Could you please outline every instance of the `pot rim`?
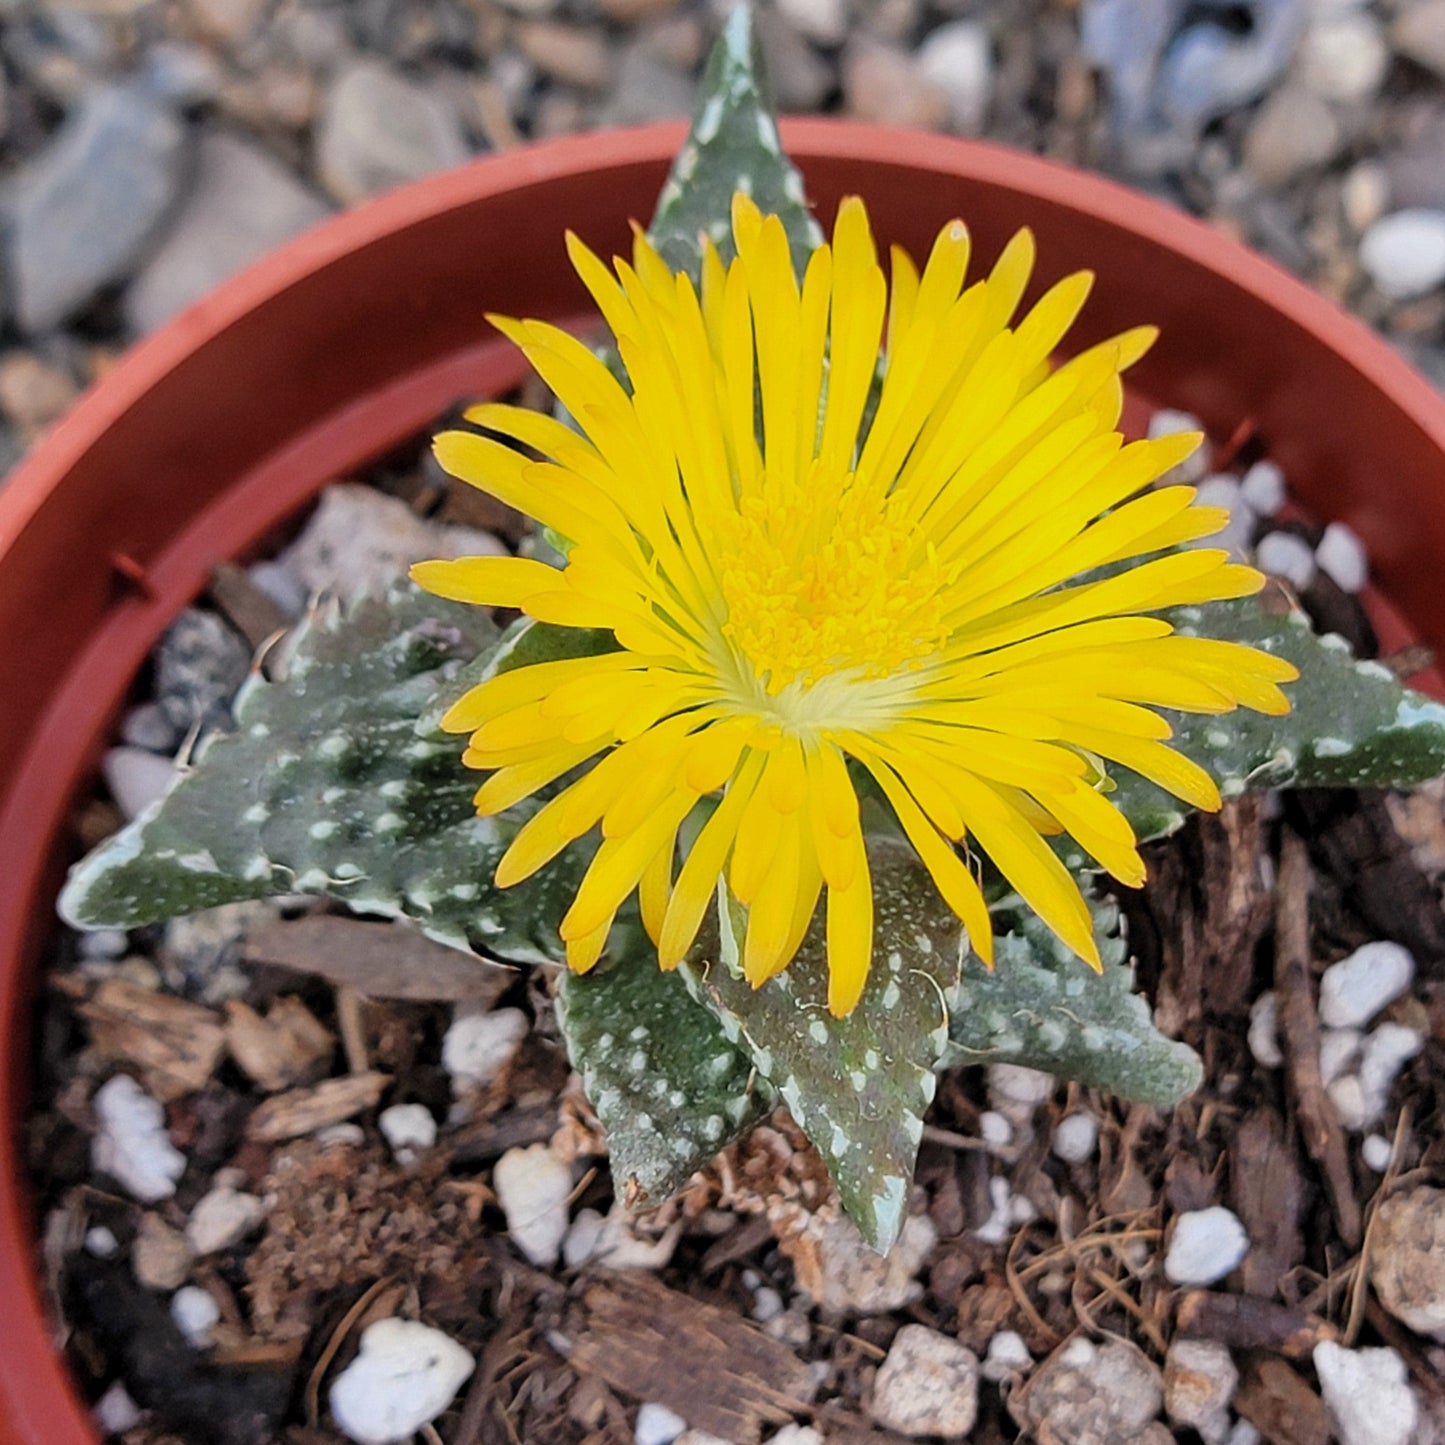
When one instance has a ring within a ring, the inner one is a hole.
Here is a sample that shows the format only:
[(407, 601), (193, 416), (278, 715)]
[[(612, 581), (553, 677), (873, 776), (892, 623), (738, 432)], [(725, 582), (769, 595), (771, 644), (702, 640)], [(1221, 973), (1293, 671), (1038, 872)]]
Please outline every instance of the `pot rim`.
[[(463, 205), (609, 168), (640, 164), (663, 168), (687, 134), (684, 122), (668, 123), (531, 144), (430, 177), (327, 219), (242, 271), (134, 347), (25, 458), (0, 496), (0, 577), (27, 527), (82, 457), (143, 398), (200, 351), (264, 303), (280, 297), (360, 249)], [(783, 146), (803, 167), (829, 161), (895, 169), (1003, 188), (1028, 201), (1046, 202), (1163, 248), (1270, 309), (1337, 355), (1373, 389), (1383, 393), (1434, 452), (1445, 457), (1445, 398), (1367, 328), (1273, 264), (1199, 221), (1110, 180), (985, 142), (823, 118), (795, 118), (782, 121)], [(0, 1351), (0, 1439), (27, 1445), (93, 1445), (96, 1433), (52, 1342), (34, 1265), (33, 1218), (14, 1113), (28, 1095), (24, 1049), (7, 1048), (27, 1018), (24, 938), (14, 916), (38, 891), (52, 840), (52, 814), (32, 815), (36, 795), (21, 786), (21, 763), (0, 779), (0, 833), (11, 845), (11, 866), (0, 880), (0, 934), (0, 951), (0, 1030), (0, 1109), (10, 1126), (0, 1133), (0, 1298), (9, 1302), (5, 1348)], [(21, 857), (18, 839), (43, 827), (46, 849)], [(16, 755), (35, 759), (33, 733)]]

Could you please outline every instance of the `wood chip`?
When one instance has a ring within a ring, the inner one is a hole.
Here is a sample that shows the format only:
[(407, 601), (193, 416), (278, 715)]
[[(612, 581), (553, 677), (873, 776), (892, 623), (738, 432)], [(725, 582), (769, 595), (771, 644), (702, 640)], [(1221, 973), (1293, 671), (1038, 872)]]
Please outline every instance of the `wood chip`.
[(1263, 1106), (1250, 1114), (1235, 1133), (1230, 1146), (1230, 1180), (1232, 1208), (1245, 1227), (1251, 1246), (1240, 1268), (1243, 1293), (1266, 1298), (1274, 1295), (1283, 1276), (1304, 1260), (1304, 1245), (1299, 1222), (1304, 1192), (1296, 1150), (1286, 1136), (1284, 1121), (1272, 1106)]
[(336, 985), (350, 987), (363, 996), (384, 999), (420, 1001), (477, 1001), (489, 1007), (512, 985), (515, 970), (433, 942), (409, 926), (389, 923), (370, 923), (324, 914), (266, 924), (249, 932), (243, 949), (247, 963), (271, 964), (319, 976)]
[(314, 1086), (277, 1095), (260, 1105), (249, 1118), (245, 1131), (247, 1138), (262, 1142), (275, 1142), (304, 1136), (329, 1125), (341, 1122), (378, 1103), (390, 1079), (388, 1074), (373, 1072), (327, 1080)]
[(1268, 1349), (1292, 1359), (1305, 1359), (1321, 1340), (1339, 1340), (1339, 1331), (1323, 1318), (1265, 1298), (1198, 1290), (1186, 1293), (1179, 1301), (1176, 1320), (1180, 1335), (1218, 1341), (1236, 1350)]
[(763, 1424), (780, 1425), (805, 1408), (814, 1387), (809, 1367), (784, 1345), (768, 1337), (736, 1313), (670, 1289), (649, 1276), (595, 1276), (584, 1285), (581, 1300), (583, 1318), (569, 1362), (578, 1370), (603, 1377), (612, 1387), (635, 1398), (661, 1403), (685, 1418), (691, 1427), (743, 1445), (757, 1445)]
[(1310, 868), (1306, 845), (1296, 833), (1284, 831), (1277, 888), (1275, 985), (1279, 998), (1279, 1026), (1287, 1060), (1288, 1074), (1305, 1148), (1322, 1172), (1340, 1235), (1349, 1246), (1358, 1246), (1362, 1233), (1362, 1216), (1352, 1177), (1344, 1131), (1323, 1084), (1320, 1065), (1320, 1025), (1311, 972), (1309, 912)]
[(264, 1092), (274, 1092), (314, 1081), (327, 1073), (335, 1048), (335, 1037), (295, 996), (285, 995), (274, 1000), (265, 1018), (243, 1002), (233, 1001), (226, 1005), (225, 1039), (233, 1060)]
[(164, 1103), (205, 1087), (215, 1072), (225, 1047), (225, 1032), (213, 1011), (168, 994), (141, 987), (120, 978), (104, 981), (89, 1000), (79, 1006), (78, 1013), (89, 1022), (93, 1046), (105, 1058), (137, 1066), (147, 1091)]
[(1330, 1445), (1333, 1435), (1328, 1413), (1321, 1399), (1284, 1360), (1265, 1358), (1247, 1369), (1232, 1402), (1236, 1412), (1256, 1427), (1271, 1445)]

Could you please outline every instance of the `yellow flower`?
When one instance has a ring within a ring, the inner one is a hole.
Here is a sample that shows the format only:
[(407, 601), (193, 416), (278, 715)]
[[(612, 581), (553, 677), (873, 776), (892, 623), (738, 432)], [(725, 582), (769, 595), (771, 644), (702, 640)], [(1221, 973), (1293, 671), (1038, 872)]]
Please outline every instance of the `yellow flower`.
[[(1040, 835), (1065, 830), (1120, 882), (1137, 887), (1145, 873), (1129, 823), (1101, 792), (1106, 762), (1133, 769), (1195, 806), (1217, 809), (1220, 795), (1207, 773), (1165, 745), (1171, 729), (1152, 709), (1287, 711), (1288, 663), (1238, 645), (1176, 634), (1155, 610), (1253, 593), (1263, 579), (1218, 549), (1165, 550), (1219, 531), (1228, 513), (1194, 505), (1190, 486), (1143, 490), (1194, 450), (1195, 435), (1123, 443), (1121, 374), (1155, 339), (1152, 328), (1137, 328), (1054, 366), (1050, 359), (1087, 297), (1091, 275), (1068, 276), (1014, 324), (1035, 251), (1028, 231), (1015, 235), (985, 280), (964, 286), (970, 238), (960, 221), (943, 227), (922, 275), (895, 249), (890, 296), (861, 201), (848, 199), (798, 285), (782, 224), (739, 195), (732, 206), (737, 258), (727, 266), (708, 248), (699, 292), (637, 235), (632, 260), (610, 270), (570, 234), (570, 257), (616, 337), (631, 391), (576, 339), (543, 322), (498, 320), (575, 418), (581, 434), (546, 416), (498, 403), (475, 407), (468, 419), (548, 457), (541, 462), (484, 435), (450, 431), (435, 442), (441, 465), (555, 530), (571, 545), (564, 568), (515, 557), (421, 563), (415, 580), (445, 598), (519, 609), (543, 623), (611, 630), (619, 650), (519, 668), (474, 687), (446, 714), (445, 727), (471, 735), (464, 763), (491, 773), (475, 797), (481, 814), (499, 813), (592, 759), (592, 765), (523, 825), (496, 871), (502, 888), (524, 879), (600, 824), (601, 841), (560, 929), (574, 970), (596, 963), (617, 909), (634, 890), (665, 969), (683, 959), (723, 877), (748, 912), (743, 968), (755, 987), (791, 962), (825, 889), (831, 1011), (849, 1013), (865, 984), (872, 949), (873, 897), (852, 765), (869, 773), (982, 958), (991, 960), (990, 921), (963, 844), (973, 839), (1062, 941), (1098, 967), (1089, 914), (1076, 883)], [(722, 794), (678, 864), (678, 830), (719, 789)], [(881, 346), (887, 362), (875, 415), (867, 411)]]

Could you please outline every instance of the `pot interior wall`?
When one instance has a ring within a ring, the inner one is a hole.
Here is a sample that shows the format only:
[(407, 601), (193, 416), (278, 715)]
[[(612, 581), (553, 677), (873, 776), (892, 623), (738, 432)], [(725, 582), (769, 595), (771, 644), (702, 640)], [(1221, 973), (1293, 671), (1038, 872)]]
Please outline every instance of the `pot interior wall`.
[[(0, 1297), (10, 1305), (0, 1366), (0, 1439), (78, 1445), (95, 1438), (52, 1347), (31, 1262), (33, 1224), (24, 1201), (14, 1130), (24, 1104), (30, 965), (49, 926), (66, 810), (86, 777), (129, 682), (169, 619), (202, 589), (213, 563), (241, 551), (325, 484), (417, 432), (459, 399), (504, 390), (522, 374), (516, 356), (487, 336), (486, 311), (565, 318), (585, 300), (566, 263), (561, 236), (570, 224), (598, 249), (625, 247), (630, 218), (647, 216), (682, 130), (668, 127), (571, 140), (490, 159), (383, 199), (322, 226), (211, 296), (131, 354), (29, 459), (0, 504), (0, 635), (7, 639), (7, 685), (0, 697), (0, 825), (8, 860), (0, 875), (0, 1114), (11, 1126), (0, 1144)], [(825, 219), (844, 193), (864, 195), (880, 238), (923, 256), (944, 220), (964, 216), (986, 263), (1021, 224), (1036, 230), (1042, 283), (1087, 266), (1099, 279), (1076, 336), (1082, 344), (1146, 320), (1160, 325), (1164, 338), (1136, 374), (1140, 393), (1198, 413), (1220, 440), (1248, 421), (1316, 515), (1347, 520), (1364, 539), (1384, 585), (1425, 641), (1445, 643), (1445, 612), (1431, 579), (1445, 543), (1441, 482), (1445, 404), (1380, 342), (1266, 263), (1163, 206), (1044, 162), (972, 144), (827, 122), (796, 121), (783, 131)]]

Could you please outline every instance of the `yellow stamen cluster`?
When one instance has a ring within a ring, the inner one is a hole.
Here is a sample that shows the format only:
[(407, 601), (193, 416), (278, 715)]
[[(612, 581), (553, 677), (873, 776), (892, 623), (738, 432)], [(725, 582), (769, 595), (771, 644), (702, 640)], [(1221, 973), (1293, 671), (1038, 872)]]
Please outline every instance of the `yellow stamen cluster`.
[[(618, 651), (518, 668), (478, 685), (450, 710), (445, 726), (470, 737), (463, 761), (489, 773), (476, 798), (491, 815), (584, 768), (520, 828), (496, 874), (507, 887), (590, 834), (593, 859), (560, 929), (574, 969), (597, 962), (617, 910), (634, 891), (664, 967), (676, 966), (692, 944), (721, 879), (748, 911), (742, 965), (755, 986), (788, 965), (825, 897), (832, 1011), (855, 1006), (870, 967), (873, 897), (852, 768), (869, 773), (983, 959), (993, 955), (988, 914), (967, 851), (976, 844), (1071, 949), (1098, 965), (1088, 906), (1043, 835), (1065, 831), (1121, 881), (1136, 886), (1145, 874), (1129, 824), (1101, 791), (1103, 767), (1129, 767), (1197, 807), (1220, 805), (1214, 781), (1167, 744), (1171, 729), (1154, 709), (1285, 711), (1289, 664), (1238, 645), (1177, 635), (1159, 610), (1254, 592), (1263, 579), (1218, 549), (1188, 547), (1228, 519), (1183, 486), (1149, 487), (1193, 450), (1192, 436), (1124, 443), (1121, 373), (1147, 350), (1155, 333), (1140, 327), (1055, 365), (1053, 357), (1089, 292), (1088, 274), (1066, 277), (1016, 317), (1033, 264), (1033, 238), (1019, 232), (984, 278), (966, 284), (970, 238), (959, 221), (945, 226), (922, 273), (898, 250), (886, 281), (861, 202), (849, 200), (798, 282), (782, 225), (739, 195), (733, 213), (736, 260), (706, 250), (700, 288), (670, 270), (643, 237), (611, 270), (570, 236), (571, 257), (617, 339), (630, 390), (576, 339), (544, 323), (499, 321), (578, 421), (578, 430), (513, 406), (481, 405), (468, 418), (546, 459), (472, 432), (446, 432), (435, 445), (443, 467), (550, 526), (570, 544), (564, 567), (496, 556), (420, 564), (413, 575), (441, 596), (521, 610), (539, 622), (612, 631)], [(886, 363), (874, 410), (870, 396), (881, 353)], [(705, 802), (701, 827), (683, 827)]]

